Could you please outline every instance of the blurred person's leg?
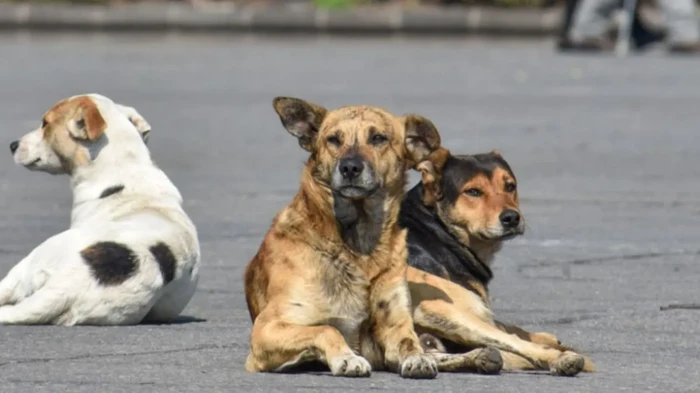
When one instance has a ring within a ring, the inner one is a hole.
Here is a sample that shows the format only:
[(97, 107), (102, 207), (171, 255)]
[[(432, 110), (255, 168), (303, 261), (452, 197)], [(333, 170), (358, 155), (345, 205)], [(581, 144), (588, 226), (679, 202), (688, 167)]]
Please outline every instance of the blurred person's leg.
[(565, 3), (564, 17), (562, 26), (560, 34), (563, 36), (568, 36), (568, 32), (570, 31), (572, 22), (578, 4), (581, 0), (566, 0)]
[(580, 0), (566, 0), (565, 4), (564, 15), (560, 31), (557, 45), (559, 49), (571, 49), (572, 44), (569, 38), (569, 34), (575, 11), (578, 4)]
[(700, 27), (696, 12), (695, 0), (659, 0), (658, 2), (664, 14), (666, 20), (670, 50), (679, 53), (696, 53), (700, 52)]
[[(608, 35), (612, 20), (613, 13), (622, 6), (622, 0), (579, 0), (580, 5), (574, 14), (573, 23), (568, 42), (571, 49), (603, 50), (612, 49), (614, 37)], [(652, 44), (663, 40), (666, 36), (665, 32), (647, 27), (641, 18), (638, 5), (633, 14), (631, 36), (635, 50), (641, 50)], [(673, 2), (674, 0), (663, 0)]]
[(640, 16), (638, 2), (637, 5), (632, 22), (631, 31), (631, 36), (635, 50), (640, 50), (644, 49), (651, 44), (662, 41), (666, 38), (666, 32), (661, 30), (651, 29), (645, 26)]
[(574, 15), (570, 34), (570, 38), (576, 45), (589, 46), (593, 49), (611, 49), (613, 45), (607, 38), (606, 34), (610, 26), (612, 17), (614, 11), (619, 8), (619, 0), (581, 0), (579, 3)]

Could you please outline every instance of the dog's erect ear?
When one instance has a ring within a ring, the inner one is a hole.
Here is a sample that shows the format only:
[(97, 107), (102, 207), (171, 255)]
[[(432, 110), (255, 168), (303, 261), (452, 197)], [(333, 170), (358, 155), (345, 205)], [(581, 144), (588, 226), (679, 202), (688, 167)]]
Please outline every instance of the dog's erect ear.
[(403, 118), (405, 130), (405, 145), (408, 155), (409, 166), (414, 169), (418, 163), (423, 161), (432, 153), (440, 147), (440, 136), (436, 128), (431, 121), (418, 115), (408, 115)]
[(282, 123), (289, 133), (297, 138), (301, 147), (308, 151), (312, 151), (321, 124), (327, 113), (326, 109), (320, 106), (305, 101), (300, 99), (288, 97), (278, 97), (273, 100), (273, 107), (279, 116)]
[(439, 147), (436, 151), (429, 155), (427, 159), (419, 163), (416, 168), (422, 175), (422, 182), (424, 194), (423, 197), (423, 203), (427, 206), (432, 206), (443, 197), (441, 185), (442, 177), (442, 172), (445, 164), (451, 153), (446, 149)]
[(68, 130), (72, 137), (79, 140), (88, 141), (94, 141), (100, 138), (107, 126), (106, 122), (99, 111), (96, 104), (91, 99), (83, 99), (78, 105), (74, 117), (68, 122)]
[(116, 104), (117, 108), (124, 114), (135, 127), (143, 139), (144, 143), (147, 143), (149, 134), (150, 136), (151, 127), (150, 125), (141, 114), (136, 111), (135, 108), (119, 104)]

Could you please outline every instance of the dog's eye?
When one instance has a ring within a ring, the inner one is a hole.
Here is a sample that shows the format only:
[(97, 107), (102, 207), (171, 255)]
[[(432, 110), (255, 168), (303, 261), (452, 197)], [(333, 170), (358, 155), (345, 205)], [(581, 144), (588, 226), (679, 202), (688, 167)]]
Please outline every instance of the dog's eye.
[(371, 144), (375, 145), (379, 145), (384, 143), (389, 140), (388, 139), (385, 135), (381, 134), (374, 134), (371, 138), (370, 140)]
[(482, 191), (478, 189), (474, 188), (471, 188), (463, 192), (467, 195), (474, 197), (479, 197), (483, 195)]
[(336, 146), (340, 146), (341, 142), (339, 137), (334, 135), (333, 136), (329, 136), (327, 139), (327, 143)]
[(516, 184), (514, 183), (507, 183), (505, 186), (505, 191), (508, 192), (514, 192), (516, 189)]

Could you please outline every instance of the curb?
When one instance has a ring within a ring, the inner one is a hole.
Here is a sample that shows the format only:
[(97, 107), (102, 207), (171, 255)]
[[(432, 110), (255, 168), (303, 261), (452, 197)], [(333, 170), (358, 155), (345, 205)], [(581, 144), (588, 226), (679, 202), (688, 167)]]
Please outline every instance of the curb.
[(54, 31), (164, 32), (171, 31), (294, 33), (364, 34), (384, 35), (401, 33), (412, 34), (465, 35), (535, 36), (548, 36), (556, 33), (559, 28), (562, 10), (558, 8), (544, 9), (518, 9), (514, 10), (476, 7), (426, 7), (414, 8), (392, 7), (360, 7), (347, 10), (316, 9), (303, 4), (268, 6), (242, 6), (230, 3), (198, 5), (171, 3), (124, 5), (61, 5), (0, 3), (0, 30), (8, 31), (19, 30)]

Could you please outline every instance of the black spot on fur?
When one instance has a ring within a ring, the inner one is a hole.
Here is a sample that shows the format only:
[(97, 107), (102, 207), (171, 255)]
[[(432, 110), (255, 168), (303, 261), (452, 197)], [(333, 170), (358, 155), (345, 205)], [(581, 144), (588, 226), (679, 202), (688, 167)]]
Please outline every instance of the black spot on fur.
[(165, 284), (169, 283), (174, 279), (176, 266), (176, 259), (169, 247), (164, 243), (160, 242), (153, 246), (149, 249), (152, 254), (158, 263), (160, 268), (161, 273)]
[(121, 192), (126, 187), (123, 185), (116, 185), (107, 188), (100, 194), (99, 199), (102, 199)]
[(112, 286), (121, 284), (129, 278), (136, 272), (138, 265), (137, 257), (132, 250), (121, 244), (113, 242), (98, 242), (84, 249), (80, 253), (86, 263), (90, 268), (93, 276), (99, 284), (106, 286)]

